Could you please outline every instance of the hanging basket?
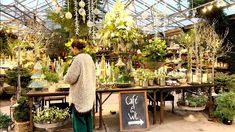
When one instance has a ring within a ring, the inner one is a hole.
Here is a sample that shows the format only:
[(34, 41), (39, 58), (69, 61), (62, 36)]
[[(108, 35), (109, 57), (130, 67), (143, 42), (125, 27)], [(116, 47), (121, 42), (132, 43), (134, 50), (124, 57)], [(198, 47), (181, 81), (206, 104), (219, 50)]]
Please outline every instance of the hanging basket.
[(149, 69), (157, 69), (164, 65), (164, 62), (151, 61), (148, 61), (144, 62), (144, 65)]

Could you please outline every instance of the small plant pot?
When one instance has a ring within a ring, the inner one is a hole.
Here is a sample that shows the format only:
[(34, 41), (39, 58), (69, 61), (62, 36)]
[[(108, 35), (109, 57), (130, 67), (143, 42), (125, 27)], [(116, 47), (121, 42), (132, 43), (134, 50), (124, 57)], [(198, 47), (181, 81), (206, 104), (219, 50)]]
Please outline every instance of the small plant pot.
[(48, 92), (52, 93), (56, 91), (56, 87), (55, 84), (51, 84), (48, 88)]
[(234, 120), (229, 120), (225, 118), (221, 121), (225, 124), (228, 125), (232, 125), (233, 121)]
[(153, 86), (154, 84), (154, 80), (152, 79), (150, 79), (148, 83), (149, 83), (149, 86)]
[(143, 80), (139, 80), (139, 86), (143, 86)]
[(139, 79), (135, 79), (135, 85), (139, 86), (140, 84), (140, 83)]
[(160, 86), (165, 86), (166, 85), (166, 81), (165, 78), (161, 78), (159, 79), (160, 83), (159, 82)]
[(181, 85), (186, 85), (187, 83), (187, 79), (178, 79), (178, 81), (179, 81)]
[(143, 87), (148, 87), (148, 80), (144, 80), (143, 83)]

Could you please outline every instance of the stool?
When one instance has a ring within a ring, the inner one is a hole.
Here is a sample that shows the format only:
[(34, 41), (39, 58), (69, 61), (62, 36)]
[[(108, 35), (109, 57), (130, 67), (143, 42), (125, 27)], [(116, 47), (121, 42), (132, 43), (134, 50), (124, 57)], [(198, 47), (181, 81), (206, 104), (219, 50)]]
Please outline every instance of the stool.
[(63, 104), (64, 103), (66, 102), (66, 96), (46, 96), (48, 97), (44, 97), (45, 106), (48, 100), (50, 106), (51, 102), (52, 101), (57, 100), (61, 100)]

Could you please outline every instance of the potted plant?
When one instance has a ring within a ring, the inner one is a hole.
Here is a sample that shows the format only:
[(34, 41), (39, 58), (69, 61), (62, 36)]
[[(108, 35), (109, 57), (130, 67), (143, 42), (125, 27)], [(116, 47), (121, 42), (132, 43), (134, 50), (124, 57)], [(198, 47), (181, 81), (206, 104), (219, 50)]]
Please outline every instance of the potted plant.
[(155, 75), (154, 72), (150, 71), (149, 74), (148, 80), (149, 86), (153, 86), (154, 84)]
[(162, 62), (164, 61), (164, 57), (166, 54), (166, 41), (156, 38), (154, 39), (150, 39), (144, 47), (143, 50), (143, 54), (145, 58), (146, 63), (147, 61), (148, 68), (154, 68), (155, 70), (156, 66), (161, 66), (156, 64), (158, 63), (155, 62)]
[(227, 73), (217, 72), (215, 75), (215, 79), (214, 77), (216, 86), (215, 88), (215, 92), (218, 94), (220, 90), (224, 89), (223, 90), (227, 88), (227, 86), (229, 87), (231, 86), (232, 88), (233, 82), (233, 75), (228, 75)]
[(191, 96), (193, 95), (189, 96), (185, 99), (187, 100), (190, 107), (202, 107), (206, 105), (207, 101), (207, 97), (203, 95), (195, 96)]
[(230, 75), (228, 80), (226, 81), (226, 85), (229, 91), (231, 92), (235, 92), (235, 74), (231, 74), (233, 75)]
[(10, 124), (12, 121), (10, 117), (11, 116), (6, 115), (1, 112), (0, 113), (0, 132), (1, 130), (4, 131), (4, 130), (7, 131), (9, 126), (10, 126)]
[[(30, 71), (26, 68), (20, 68), (20, 73), (19, 71), (21, 82), (21, 87), (23, 88), (21, 92), (22, 95), (23, 93), (23, 95), (29, 91), (29, 89), (27, 89), (27, 87), (29, 83), (31, 80), (31, 75)], [(17, 86), (18, 74), (18, 68), (12, 68), (14, 69), (10, 69), (6, 71), (6, 77), (5, 81), (10, 85), (15, 87)]]
[(59, 77), (58, 73), (55, 73), (54, 71), (54, 73), (49, 70), (48, 68), (44, 68), (43, 71), (44, 76), (45, 74), (45, 78), (43, 78), (49, 82), (49, 84), (48, 91), (51, 92), (55, 92), (55, 85), (53, 84), (58, 83), (59, 79)]
[(23, 96), (21, 96), (18, 100), (16, 104), (15, 103), (15, 107), (13, 115), (15, 122), (15, 132), (24, 132), (29, 131), (29, 104), (27, 98)]
[(208, 98), (204, 95), (189, 95), (184, 99), (186, 100), (180, 99), (179, 99), (177, 103), (178, 107), (185, 110), (196, 111), (201, 111), (205, 109), (207, 102)]
[(33, 118), (35, 127), (47, 129), (53, 129), (57, 127), (60, 127), (66, 124), (67, 124), (68, 120), (67, 120), (69, 117), (69, 108), (64, 109), (60, 109), (56, 107), (48, 107), (50, 108), (46, 108), (41, 111), (38, 112)]
[(216, 98), (215, 105), (216, 103), (216, 109), (214, 113), (215, 117), (219, 118), (221, 122), (222, 121), (225, 124), (230, 124), (228, 125), (232, 124), (233, 121), (235, 116), (235, 93), (231, 92), (225, 92), (219, 95)]

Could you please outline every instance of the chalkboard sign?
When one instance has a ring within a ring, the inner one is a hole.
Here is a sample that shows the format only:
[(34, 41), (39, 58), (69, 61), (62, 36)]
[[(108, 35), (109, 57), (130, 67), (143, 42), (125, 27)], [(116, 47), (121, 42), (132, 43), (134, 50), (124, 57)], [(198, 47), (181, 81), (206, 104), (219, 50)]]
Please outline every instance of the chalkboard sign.
[(146, 129), (149, 127), (148, 112), (146, 102), (147, 100), (145, 91), (130, 91), (128, 92), (120, 92), (119, 99), (120, 99), (119, 102), (120, 122), (120, 130), (123, 131), (130, 131), (142, 129)]

